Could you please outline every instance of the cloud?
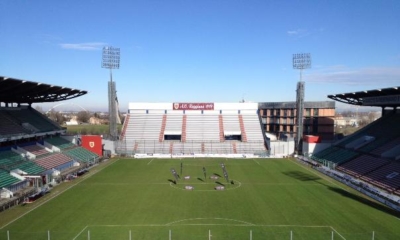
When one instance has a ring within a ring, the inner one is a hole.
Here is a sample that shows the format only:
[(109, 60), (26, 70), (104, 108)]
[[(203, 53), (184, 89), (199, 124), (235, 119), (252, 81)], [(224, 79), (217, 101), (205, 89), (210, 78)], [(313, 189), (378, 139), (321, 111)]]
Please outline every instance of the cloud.
[(65, 49), (82, 50), (86, 50), (84, 51), (91, 50), (98, 50), (102, 49), (103, 46), (107, 45), (106, 43), (98, 42), (94, 42), (90, 43), (79, 43), (75, 44), (69, 43), (64, 43), (60, 44), (61, 48)]
[(379, 84), (398, 85), (400, 81), (400, 67), (374, 67), (356, 68), (352, 69), (341, 65), (337, 65), (319, 69), (315, 71), (305, 75), (304, 79), (308, 82), (313, 83), (331, 83), (349, 85), (371, 85), (379, 83)]
[(287, 31), (287, 34), (291, 37), (296, 37), (298, 38), (306, 36), (310, 34), (306, 29), (299, 29), (295, 30), (291, 30)]

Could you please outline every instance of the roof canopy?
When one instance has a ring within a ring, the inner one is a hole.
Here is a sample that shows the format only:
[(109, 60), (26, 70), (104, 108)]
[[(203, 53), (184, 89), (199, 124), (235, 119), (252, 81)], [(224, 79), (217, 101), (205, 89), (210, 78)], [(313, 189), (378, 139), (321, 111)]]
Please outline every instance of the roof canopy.
[(85, 91), (47, 84), (35, 82), (0, 76), (0, 102), (11, 103), (30, 103), (54, 102), (66, 100), (78, 97), (88, 93)]
[(328, 98), (341, 102), (349, 104), (364, 106), (377, 106), (381, 107), (390, 106), (400, 106), (400, 86), (398, 87), (393, 87), (389, 88), (379, 89), (364, 91), (349, 93), (338, 94), (332, 95), (328, 95)]

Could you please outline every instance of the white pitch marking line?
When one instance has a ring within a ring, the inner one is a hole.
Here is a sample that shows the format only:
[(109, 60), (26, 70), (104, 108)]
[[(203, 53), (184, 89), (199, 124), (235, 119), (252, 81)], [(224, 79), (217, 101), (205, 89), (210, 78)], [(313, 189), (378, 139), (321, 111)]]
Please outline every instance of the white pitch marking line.
[(85, 230), (88, 226), (89, 225), (85, 226), (86, 227), (82, 229), (78, 234), (79, 235), (77, 235), (71, 240), (76, 240), (82, 233), (82, 232), (86, 231)]
[[(207, 190), (195, 190), (197, 189), (191, 190), (185, 190), (187, 189), (177, 187), (176, 185), (171, 182), (170, 181), (169, 185), (174, 188), (177, 189), (185, 191), (202, 191), (217, 192), (217, 191), (213, 189)], [(225, 189), (226, 191), (230, 190), (234, 190), (238, 188), (242, 185), (240, 181), (234, 180), (232, 178), (232, 181), (237, 182), (240, 184), (236, 186), (238, 187), (229, 188)], [(213, 183), (189, 183), (189, 182), (185, 184), (190, 185), (208, 185)], [(182, 184), (183, 183), (179, 184), (182, 185)]]
[(146, 164), (149, 165), (154, 159), (154, 158), (149, 162)]
[[(91, 225), (90, 228), (97, 227), (154, 227), (177, 226), (231, 226), (254, 227), (286, 227), (309, 228), (326, 228), (330, 229), (334, 231), (339, 235), (340, 235), (337, 231), (330, 226), (320, 225), (322, 226), (314, 225), (295, 225), (275, 224), (277, 225), (269, 224), (254, 224), (243, 221), (236, 220), (232, 219), (218, 218), (195, 218), (191, 219), (186, 219), (173, 222), (166, 224), (144, 224), (122, 225)], [(223, 224), (213, 223), (180, 223), (186, 221), (193, 221), (196, 220), (221, 220), (237, 222), (237, 223), (228, 224), (228, 223)], [(341, 237), (346, 240), (342, 235)], [(85, 229), (81, 231), (82, 233)]]
[(254, 158), (253, 161), (257, 163), (259, 165), (261, 164), (256, 160)]
[[(169, 223), (165, 224), (165, 226), (167, 226), (178, 223), (186, 221), (203, 220), (221, 220), (237, 222), (244, 224), (247, 226), (255, 226), (254, 224), (247, 222), (233, 219), (223, 218), (190, 218), (192, 219), (187, 219), (179, 220)], [(226, 224), (226, 226), (230, 226), (232, 224)], [(183, 224), (178, 224), (181, 225)], [(220, 225), (222, 224), (217, 224)]]
[(335, 232), (344, 240), (345, 240), (347, 239), (343, 237), (345, 236), (343, 236), (335, 229), (331, 226), (330, 228)]

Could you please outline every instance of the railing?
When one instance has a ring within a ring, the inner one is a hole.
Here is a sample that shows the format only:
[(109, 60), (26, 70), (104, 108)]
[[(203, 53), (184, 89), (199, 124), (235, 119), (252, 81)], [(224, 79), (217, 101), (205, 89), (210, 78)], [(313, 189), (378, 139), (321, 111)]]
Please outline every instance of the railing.
[[(120, 141), (115, 143), (115, 153), (122, 155), (134, 155), (135, 153), (146, 154), (152, 154), (156, 153), (165, 154), (237, 154), (247, 154), (258, 153), (267, 151), (264, 141), (250, 141), (246, 142), (236, 141), (229, 141), (221, 142), (217, 140), (215, 141), (195, 141), (197, 140), (183, 142), (179, 141), (166, 141), (160, 142), (157, 140), (140, 140), (136, 141)], [(236, 143), (236, 151), (235, 151), (233, 143)]]

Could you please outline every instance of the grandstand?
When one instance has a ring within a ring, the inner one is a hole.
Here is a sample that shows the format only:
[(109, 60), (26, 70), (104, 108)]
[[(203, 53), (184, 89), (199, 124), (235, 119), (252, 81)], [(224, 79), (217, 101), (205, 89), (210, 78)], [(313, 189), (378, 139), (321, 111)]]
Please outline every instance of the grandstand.
[(258, 103), (129, 103), (129, 113), (124, 124), (123, 128), (117, 148), (117, 152), (123, 154), (242, 154), (253, 154), (267, 151), (258, 113)]
[(381, 107), (382, 111), (382, 117), (374, 122), (341, 140), (334, 143), (329, 147), (321, 151), (310, 152), (306, 153), (312, 160), (341, 173), (345, 174), (345, 179), (358, 182), (358, 187), (363, 188), (367, 186), (369, 191), (371, 191), (385, 197), (392, 195), (400, 196), (400, 164), (398, 161), (400, 157), (400, 113), (398, 108), (400, 105), (400, 87), (391, 88), (333, 95), (327, 96), (333, 99), (345, 103), (362, 106)]
[[(61, 101), (81, 96), (88, 92), (74, 89), (4, 77), (0, 77), (0, 190), (8, 193), (6, 202), (0, 197), (0, 209), (3, 210), (11, 205), (10, 201), (18, 202), (21, 197), (39, 192), (50, 183), (63, 179), (68, 174), (75, 173), (98, 160), (101, 156), (74, 144), (61, 136), (66, 131), (60, 125), (52, 121), (31, 107), (32, 103)], [(14, 198), (17, 194), (20, 198)]]

